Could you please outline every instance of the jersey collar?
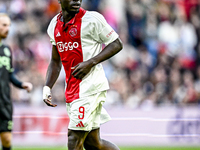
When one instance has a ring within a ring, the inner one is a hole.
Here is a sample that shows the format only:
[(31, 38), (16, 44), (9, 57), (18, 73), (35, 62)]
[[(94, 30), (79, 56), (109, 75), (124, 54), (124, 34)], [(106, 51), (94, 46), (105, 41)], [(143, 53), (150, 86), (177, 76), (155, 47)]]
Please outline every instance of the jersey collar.
[(83, 18), (81, 17), (85, 14), (86, 10), (84, 10), (81, 6), (79, 10), (79, 11), (69, 22), (64, 25), (64, 23), (65, 22), (61, 21), (62, 16), (62, 12), (61, 11), (58, 17), (58, 22), (59, 20), (62, 24), (63, 31), (67, 29), (68, 25), (73, 25), (77, 19)]

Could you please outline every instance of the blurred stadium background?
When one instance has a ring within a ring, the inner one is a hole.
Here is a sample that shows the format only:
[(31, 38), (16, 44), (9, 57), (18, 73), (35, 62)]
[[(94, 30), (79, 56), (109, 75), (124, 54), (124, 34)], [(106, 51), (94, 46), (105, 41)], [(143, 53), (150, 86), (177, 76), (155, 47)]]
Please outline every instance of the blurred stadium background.
[[(82, 7), (88, 10), (94, 10), (103, 14), (107, 21), (119, 34), (124, 44), (123, 50), (111, 59), (103, 63), (105, 71), (110, 83), (110, 89), (105, 107), (114, 119), (101, 127), (101, 133), (103, 138), (109, 139), (122, 147), (131, 147), (128, 149), (138, 149), (134, 146), (139, 146), (138, 150), (149, 149), (172, 149), (172, 147), (182, 150), (187, 149), (191, 150), (200, 149), (200, 105), (199, 107), (200, 97), (200, 0), (83, 0)], [(66, 147), (67, 135), (67, 126), (68, 120), (65, 108), (64, 89), (64, 72), (62, 71), (60, 76), (52, 91), (54, 102), (58, 104), (57, 108), (47, 108), (42, 101), (42, 89), (48, 64), (50, 59), (51, 51), (51, 45), (46, 32), (48, 24), (54, 15), (58, 13), (60, 10), (57, 0), (0, 0), (0, 12), (4, 12), (8, 13), (12, 20), (11, 28), (9, 36), (4, 42), (10, 46), (13, 52), (13, 61), (15, 72), (20, 79), (26, 81), (31, 81), (34, 86), (33, 91), (28, 94), (24, 91), (12, 87), (12, 98), (14, 106), (14, 118), (13, 145), (16, 150), (29, 147), (58, 147), (54, 149), (62, 149), (59, 147)]]

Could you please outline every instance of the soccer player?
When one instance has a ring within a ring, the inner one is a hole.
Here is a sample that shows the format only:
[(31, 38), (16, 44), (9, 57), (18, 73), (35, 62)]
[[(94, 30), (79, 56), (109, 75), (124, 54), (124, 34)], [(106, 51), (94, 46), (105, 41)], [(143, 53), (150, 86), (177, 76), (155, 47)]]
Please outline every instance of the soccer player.
[[(54, 107), (58, 105), (51, 103), (52, 96), (51, 90), (59, 75), (62, 64), (66, 74), (66, 87), (65, 92), (67, 112), (70, 119), (68, 127), (68, 150), (83, 150), (83, 146), (87, 150), (120, 150), (117, 146), (107, 141), (100, 138), (100, 124), (104, 123), (110, 120), (110, 117), (106, 111), (102, 106), (106, 99), (106, 92), (109, 88), (108, 82), (101, 64), (100, 63), (108, 59), (117, 53), (122, 49), (122, 44), (117, 33), (116, 33), (106, 21), (102, 15), (97, 12), (84, 10), (81, 6), (82, 0), (58, 0), (61, 6), (62, 11), (53, 18), (50, 23), (47, 31), (52, 45), (52, 54), (50, 63), (47, 72), (45, 85), (43, 89), (43, 101), (49, 106)], [(102, 51), (102, 44), (105, 44), (105, 47)]]
[(28, 82), (22, 82), (20, 81), (14, 76), (12, 64), (12, 54), (10, 48), (2, 43), (2, 39), (6, 38), (8, 34), (11, 21), (8, 15), (3, 13), (0, 13), (0, 134), (2, 145), (2, 150), (10, 150), (11, 148), (11, 143), (12, 133), (11, 135), (12, 127), (12, 117), (13, 111), (12, 102), (10, 96), (10, 88), (9, 84), (10, 82), (14, 84), (15, 86), (24, 89), (26, 89), (29, 93), (32, 89), (32, 84)]

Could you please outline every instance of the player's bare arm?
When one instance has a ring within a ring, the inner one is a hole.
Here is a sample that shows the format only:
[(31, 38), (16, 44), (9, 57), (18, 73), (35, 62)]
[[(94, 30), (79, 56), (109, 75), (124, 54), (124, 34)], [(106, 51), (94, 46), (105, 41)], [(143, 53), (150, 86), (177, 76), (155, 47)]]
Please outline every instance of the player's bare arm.
[(73, 76), (78, 79), (82, 79), (91, 69), (91, 68), (99, 63), (100, 63), (108, 59), (116, 54), (121, 50), (123, 46), (121, 41), (119, 38), (117, 39), (105, 47), (99, 54), (92, 58), (86, 61), (82, 62), (75, 66), (70, 69), (74, 69), (74, 71), (72, 73)]
[(53, 46), (52, 49), (52, 54), (50, 63), (48, 67), (46, 78), (45, 88), (44, 86), (43, 91), (43, 101), (49, 106), (54, 107), (58, 106), (56, 104), (52, 104), (51, 101), (52, 98), (51, 93), (50, 91), (57, 79), (60, 73), (61, 67), (61, 60), (56, 47), (57, 46)]
[(52, 50), (52, 54), (49, 66), (48, 67), (46, 78), (46, 82), (45, 85), (51, 88), (52, 88), (58, 77), (60, 73), (61, 67), (62, 66), (60, 56), (58, 53), (58, 51), (55, 45), (54, 47), (53, 45)]

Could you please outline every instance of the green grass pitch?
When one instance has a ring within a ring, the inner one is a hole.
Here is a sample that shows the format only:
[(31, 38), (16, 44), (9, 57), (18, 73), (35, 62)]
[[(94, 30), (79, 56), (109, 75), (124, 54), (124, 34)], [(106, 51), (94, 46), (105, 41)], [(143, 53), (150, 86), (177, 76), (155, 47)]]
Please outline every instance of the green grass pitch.
[[(170, 147), (120, 147), (120, 150), (200, 150), (200, 147), (172, 147), (168, 146)], [(39, 148), (35, 148), (19, 147), (14, 147), (13, 150), (67, 150), (67, 148), (59, 147), (49, 147), (41, 148), (37, 147)]]

